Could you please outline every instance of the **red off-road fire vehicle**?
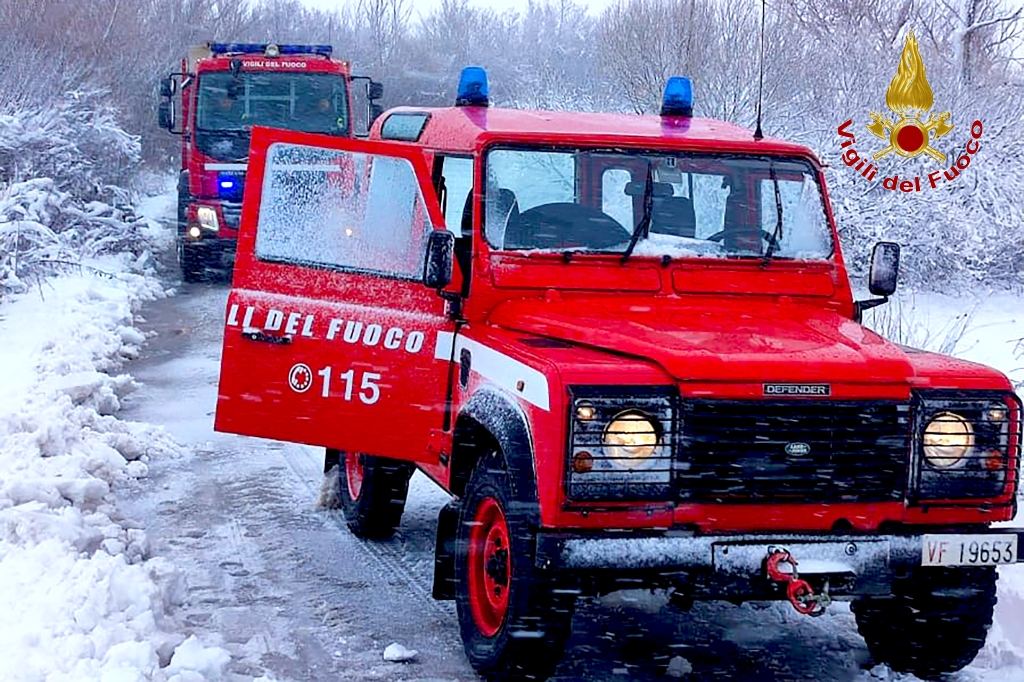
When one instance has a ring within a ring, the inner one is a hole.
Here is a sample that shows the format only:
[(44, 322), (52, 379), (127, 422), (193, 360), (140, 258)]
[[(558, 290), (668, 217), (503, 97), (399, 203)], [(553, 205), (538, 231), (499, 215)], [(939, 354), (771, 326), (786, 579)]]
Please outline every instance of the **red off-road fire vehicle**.
[(383, 95), (382, 86), (366, 77), (351, 75), (349, 62), (333, 59), (331, 45), (289, 45), (210, 42), (190, 48), (181, 65), (181, 71), (161, 80), (159, 126), (182, 136), (181, 163), (178, 184), (178, 214), (177, 253), (184, 280), (196, 281), (207, 267), (228, 267), (233, 260), (238, 232), (251, 129), (255, 125), (349, 137), (353, 135), (353, 101), (351, 87), (355, 81), (365, 81), (369, 121), (380, 111), (375, 101)]
[(893, 344), (860, 324), (861, 313), (895, 291), (899, 254), (896, 244), (878, 244), (871, 262), (869, 301), (854, 300), (819, 162), (809, 149), (721, 122), (692, 118), (690, 81), (671, 80), (661, 116), (519, 111), (488, 107), (485, 73), (467, 69), (454, 108), (390, 110), (376, 124), (368, 141), (268, 129), (254, 129), (237, 259), (227, 310), (216, 429), (325, 447), (348, 524), (359, 537), (387, 538), (399, 525), (414, 467), (453, 496), (438, 518), (434, 597), (455, 600), (466, 654), (485, 678), (546, 677), (561, 657), (577, 597), (636, 587), (665, 588), (678, 605), (695, 600), (788, 600), (801, 614), (818, 615), (835, 599), (849, 600), (874, 660), (927, 677), (969, 664), (983, 644), (996, 601), (996, 565), (1020, 562), (1023, 531), (997, 527), (1014, 516), (1021, 442), (1021, 404), (1006, 377), (991, 368)]

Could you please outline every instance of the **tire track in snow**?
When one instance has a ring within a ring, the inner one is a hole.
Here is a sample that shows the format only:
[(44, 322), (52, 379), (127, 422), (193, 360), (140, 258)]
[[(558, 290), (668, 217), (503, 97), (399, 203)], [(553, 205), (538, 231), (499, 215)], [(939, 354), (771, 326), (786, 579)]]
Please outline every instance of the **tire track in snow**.
[[(454, 602), (434, 600), (432, 596), (432, 579), (418, 573), (406, 563), (406, 554), (403, 548), (395, 547), (402, 540), (375, 541), (356, 538), (348, 528), (343, 513), (339, 510), (329, 510), (324, 512), (332, 525), (344, 533), (352, 536), (360, 550), (377, 565), (414, 591), (421, 602), (427, 605), (441, 617), (456, 619)], [(312, 457), (303, 457), (306, 466), (297, 466), (298, 457), (285, 457), (284, 459), (303, 485), (311, 500), (316, 500), (320, 493), (319, 484), (322, 478), (322, 465)], [(401, 526), (398, 532), (402, 532)]]

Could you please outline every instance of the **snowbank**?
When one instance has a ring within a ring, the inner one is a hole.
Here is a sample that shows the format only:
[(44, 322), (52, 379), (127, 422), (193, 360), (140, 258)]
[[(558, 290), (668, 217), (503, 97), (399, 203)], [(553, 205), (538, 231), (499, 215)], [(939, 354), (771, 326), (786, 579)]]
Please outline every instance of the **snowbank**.
[(133, 325), (133, 311), (144, 300), (165, 295), (153, 276), (128, 273), (138, 262), (129, 255), (90, 262), (90, 269), (34, 282), (29, 291), (4, 299), (0, 307), (0, 676), (1, 680), (98, 680), (124, 682), (147, 679), (171, 682), (220, 678), (229, 657), (223, 649), (206, 647), (193, 638), (186, 640), (169, 614), (184, 598), (184, 581), (167, 560), (148, 557), (146, 536), (140, 525), (118, 513), (111, 490), (147, 476), (147, 462), (154, 457), (175, 455), (179, 447), (159, 428), (117, 420), (122, 398), (135, 387), (131, 377), (117, 372), (124, 360), (134, 357), (145, 338)]

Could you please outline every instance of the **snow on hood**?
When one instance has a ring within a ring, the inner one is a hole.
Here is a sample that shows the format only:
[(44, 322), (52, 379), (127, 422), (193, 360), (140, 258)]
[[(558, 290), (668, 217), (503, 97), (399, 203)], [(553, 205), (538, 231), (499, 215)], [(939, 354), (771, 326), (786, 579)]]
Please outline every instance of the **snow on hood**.
[(491, 323), (517, 331), (567, 340), (594, 348), (654, 361), (676, 380), (702, 382), (843, 382), (855, 384), (909, 384), (926, 387), (928, 379), (918, 376), (920, 368), (946, 377), (980, 375), (990, 384), (1006, 382), (998, 372), (968, 362), (901, 348), (870, 330), (830, 310), (792, 303), (784, 305), (750, 296), (747, 311), (739, 308), (734, 298), (728, 308), (657, 302), (619, 301), (612, 299), (570, 299), (554, 301), (510, 301), (498, 307), (488, 319)]

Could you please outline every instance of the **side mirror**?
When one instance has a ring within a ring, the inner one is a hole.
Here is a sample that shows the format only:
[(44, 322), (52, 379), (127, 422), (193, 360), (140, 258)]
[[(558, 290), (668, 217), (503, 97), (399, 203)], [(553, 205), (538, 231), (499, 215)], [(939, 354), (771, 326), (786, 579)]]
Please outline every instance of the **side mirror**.
[(869, 278), (869, 290), (872, 295), (887, 297), (892, 295), (896, 291), (899, 270), (900, 252), (900, 246), (892, 242), (879, 242), (874, 247), (872, 253)]
[(175, 115), (173, 102), (169, 100), (160, 102), (158, 110), (158, 122), (160, 127), (173, 132), (175, 125)]
[(166, 77), (160, 80), (160, 97), (170, 98), (175, 94), (176, 88), (176, 81), (170, 77)]
[(383, 114), (384, 110), (383, 106), (375, 102), (371, 102), (368, 106), (368, 128), (373, 124), (375, 120)]
[(423, 282), (426, 287), (440, 290), (447, 286), (452, 280), (454, 251), (454, 236), (451, 232), (435, 230), (430, 233), (427, 246), (423, 277)]
[(372, 101), (383, 98), (384, 88), (382, 83), (371, 80), (367, 84), (367, 99)]

